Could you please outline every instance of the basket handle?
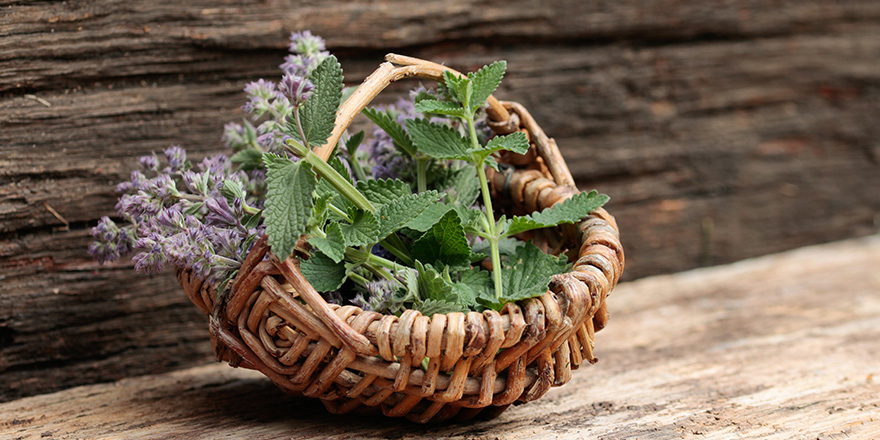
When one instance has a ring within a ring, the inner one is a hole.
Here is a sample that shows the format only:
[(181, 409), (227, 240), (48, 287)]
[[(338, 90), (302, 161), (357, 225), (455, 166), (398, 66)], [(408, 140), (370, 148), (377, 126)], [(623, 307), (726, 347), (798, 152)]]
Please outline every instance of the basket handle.
[[(449, 70), (453, 75), (463, 76), (461, 73), (440, 64), (425, 60), (391, 53), (385, 56), (386, 61), (375, 70), (342, 105), (337, 114), (335, 126), (328, 141), (315, 151), (322, 159), (327, 160), (344, 132), (350, 125), (358, 114), (383, 90), (393, 82), (405, 78), (413, 77), (433, 80), (439, 82), (443, 81), (443, 72)], [(487, 112), (491, 120), (502, 125), (511, 119), (511, 110), (519, 117), (516, 125), (521, 125), (529, 131), (540, 155), (544, 160), (556, 184), (576, 187), (569, 170), (562, 157), (554, 140), (547, 137), (524, 107), (518, 103), (500, 102), (493, 96), (489, 96)]]

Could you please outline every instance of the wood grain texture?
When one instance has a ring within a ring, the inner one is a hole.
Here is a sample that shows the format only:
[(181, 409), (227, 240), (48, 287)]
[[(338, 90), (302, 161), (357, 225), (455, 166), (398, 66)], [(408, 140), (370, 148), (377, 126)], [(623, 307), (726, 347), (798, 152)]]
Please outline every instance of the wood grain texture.
[(877, 439), (880, 432), (880, 283), (880, 236), (801, 249), (713, 268), (622, 283), (610, 299), (616, 306), (615, 323), (597, 336), (599, 363), (574, 372), (571, 382), (534, 402), (507, 410), (498, 419), (427, 427), (382, 417), (329, 415), (317, 401), (285, 396), (260, 374), (216, 364), (160, 375), (126, 379), (112, 384), (94, 385), (0, 404), (0, 434), (24, 440), (43, 438), (68, 439), (143, 438), (183, 439), (432, 438), (467, 439), (735, 439)]
[[(637, 2), (525, 1), (369, 2), (319, 1), (111, 1), (25, 2), (0, 0), (0, 345), (0, 401), (66, 387), (197, 364), (210, 357), (204, 321), (187, 302), (169, 274), (148, 278), (131, 273), (128, 262), (101, 268), (87, 258), (88, 230), (101, 215), (113, 215), (115, 183), (125, 178), (139, 156), (178, 142), (196, 156), (220, 150), (221, 125), (242, 118), (242, 86), (258, 77), (276, 77), (289, 31), (307, 27), (324, 36), (343, 62), (349, 83), (359, 82), (391, 51), (437, 60), (467, 71), (496, 59), (508, 59), (510, 72), (498, 96), (524, 103), (548, 134), (556, 138), (579, 185), (612, 195), (609, 211), (617, 217), (629, 258), (626, 279), (727, 262), (808, 244), (875, 233), (880, 215), (880, 82), (880, 3), (850, 0), (831, 3), (692, 1)], [(389, 102), (406, 91), (401, 86), (382, 98)]]

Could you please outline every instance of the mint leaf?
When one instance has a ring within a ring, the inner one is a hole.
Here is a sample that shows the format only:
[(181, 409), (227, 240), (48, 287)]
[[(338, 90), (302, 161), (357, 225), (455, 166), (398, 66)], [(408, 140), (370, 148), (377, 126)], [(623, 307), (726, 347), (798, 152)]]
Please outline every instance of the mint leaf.
[(442, 198), (442, 194), (432, 190), (415, 194), (410, 194), (400, 198), (379, 208), (376, 213), (376, 218), (379, 223), (379, 227), (378, 240), (381, 240), (402, 227), (410, 221), (418, 216), (427, 208), (438, 201)]
[(375, 216), (371, 213), (363, 210), (353, 209), (349, 211), (352, 219), (352, 224), (340, 224), (341, 231), (347, 246), (363, 246), (372, 245), (379, 241), (378, 235), (379, 231), (379, 225)]
[[(309, 79), (315, 86), (313, 94), (302, 106), (299, 110), (300, 121), (309, 146), (320, 146), (327, 141), (335, 125), (336, 113), (341, 101), (343, 85), (343, 75), (341, 66), (334, 55), (330, 55), (309, 75)], [(288, 121), (287, 134), (304, 144), (306, 140), (301, 139), (299, 131), (295, 124), (295, 120), (292, 116)]]
[(309, 243), (317, 248), (324, 254), (338, 264), (344, 258), (344, 254), (346, 243), (342, 231), (338, 223), (333, 222), (329, 223), (325, 231), (326, 237), (313, 237), (309, 239)]
[(431, 113), (456, 117), (465, 118), (466, 116), (465, 110), (458, 104), (452, 102), (435, 100), (436, 99), (425, 99), (415, 103), (415, 110), (422, 113)]
[(338, 289), (343, 283), (346, 277), (346, 271), (345, 264), (335, 262), (328, 256), (320, 252), (317, 252), (307, 260), (302, 260), (300, 266), (300, 270), (307, 280), (317, 291), (322, 292), (330, 291)]
[(467, 76), (466, 77), (455, 75), (449, 70), (443, 71), (444, 83), (455, 99), (468, 106), (473, 92), (473, 85)]
[(562, 258), (543, 253), (540, 248), (531, 243), (527, 243), (522, 247), (517, 249), (515, 254), (508, 259), (503, 266), (502, 281), (503, 296), (502, 303), (518, 301), (523, 299), (541, 296), (547, 291), (551, 276), (565, 272), (568, 266), (563, 257)]
[(355, 161), (356, 152), (358, 148), (364, 140), (365, 134), (363, 129), (355, 134), (351, 135), (345, 143), (345, 147), (351, 159)]
[(419, 239), (412, 246), (412, 257), (424, 263), (436, 264), (441, 263), (447, 266), (461, 266), (469, 264), (471, 251), (461, 224), (461, 220), (455, 211), (449, 211)]
[(414, 304), (414, 308), (420, 312), (424, 316), (431, 316), (434, 314), (446, 314), (454, 312), (467, 312), (468, 310), (457, 303), (439, 300), (429, 299)]
[(254, 148), (247, 148), (235, 153), (230, 159), (231, 162), (240, 165), (240, 169), (247, 171), (248, 170), (258, 169), (263, 166), (262, 157), (262, 153)]
[(470, 109), (472, 112), (486, 101), (491, 94), (497, 89), (505, 73), (507, 65), (506, 61), (497, 61), (480, 69), (478, 72), (467, 75), (473, 84), (473, 92), (470, 103)]
[(414, 119), (406, 121), (406, 126), (418, 151), (434, 158), (443, 159), (453, 159), (470, 160), (470, 144), (468, 140), (463, 137), (454, 129), (448, 126), (432, 123), (426, 119)]
[(490, 272), (475, 267), (468, 270), (460, 272), (460, 281), (455, 284), (459, 298), (463, 299), (467, 299), (469, 304), (477, 304), (477, 299), (483, 297), (487, 297), (491, 296), (492, 284)]
[(316, 179), (310, 165), (304, 161), (296, 163), (289, 160), (270, 153), (265, 153), (262, 158), (267, 168), (267, 194), (264, 213), (270, 247), (275, 254), (283, 259), (293, 254), (296, 243), (306, 229), (314, 202), (313, 195), (316, 185)]
[(511, 151), (518, 154), (524, 154), (528, 151), (530, 144), (527, 135), (523, 132), (518, 131), (518, 132), (503, 136), (496, 136), (489, 140), (485, 148), (478, 151), (487, 156), (498, 151), (503, 150)]
[(387, 204), (407, 195), (412, 194), (412, 190), (410, 184), (398, 179), (381, 179), (377, 180), (369, 180), (359, 181), (356, 187), (374, 206), (378, 207)]
[(608, 201), (609, 197), (594, 190), (588, 193), (582, 192), (562, 202), (545, 209), (540, 212), (536, 212), (529, 215), (513, 218), (504, 222), (501, 226), (503, 232), (501, 237), (507, 237), (530, 230), (554, 226), (564, 223), (575, 223)]
[(417, 231), (425, 232), (433, 226), (448, 212), (454, 208), (447, 204), (437, 203), (439, 204), (432, 204), (420, 214), (405, 224), (406, 227)]
[(390, 136), (395, 146), (399, 149), (411, 156), (415, 156), (416, 152), (413, 142), (410, 136), (400, 123), (387, 111), (381, 111), (370, 108), (366, 108), (361, 112)]

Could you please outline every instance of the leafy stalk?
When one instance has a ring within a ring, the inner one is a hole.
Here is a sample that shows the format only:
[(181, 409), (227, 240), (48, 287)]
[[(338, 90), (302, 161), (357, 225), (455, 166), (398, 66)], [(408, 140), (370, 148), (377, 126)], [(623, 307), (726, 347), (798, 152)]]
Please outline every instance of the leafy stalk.
[[(484, 165), (485, 159), (477, 158), (474, 164), (478, 173), (485, 210), (485, 220), (484, 225), (488, 225), (487, 235), (486, 239), (490, 242), (490, 256), (493, 268), (493, 279), (496, 301), (500, 302), (503, 292), (502, 273), (500, 255), (498, 244), (499, 236), (497, 232), (496, 224), (491, 197)], [(468, 125), (470, 138), (474, 149), (479, 149), (479, 144), (476, 132), (473, 113), (469, 113), (466, 121)]]

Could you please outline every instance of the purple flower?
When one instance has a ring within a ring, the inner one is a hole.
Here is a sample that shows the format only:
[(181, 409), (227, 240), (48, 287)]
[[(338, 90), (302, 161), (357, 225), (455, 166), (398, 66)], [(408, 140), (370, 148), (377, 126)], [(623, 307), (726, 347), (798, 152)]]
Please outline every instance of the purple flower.
[(184, 167), (186, 162), (186, 153), (184, 149), (177, 145), (173, 145), (165, 149), (164, 154), (169, 163), (170, 171), (173, 172), (177, 172), (181, 171)]
[(153, 155), (143, 156), (139, 158), (139, 162), (145, 171), (158, 172), (159, 170), (158, 158), (155, 153), (151, 154)]
[(131, 176), (130, 181), (126, 182), (122, 182), (117, 185), (116, 191), (119, 193), (127, 193), (139, 190), (143, 181), (147, 179), (145, 175), (141, 172), (137, 170), (131, 171)]
[(205, 199), (205, 205), (208, 210), (208, 214), (205, 219), (209, 224), (216, 225), (229, 225), (236, 226), (240, 224), (240, 220), (239, 216), (229, 205), (226, 198), (222, 196)]
[(290, 39), (289, 51), (293, 53), (297, 53), (309, 55), (316, 54), (326, 49), (326, 45), (324, 39), (318, 36), (313, 35), (308, 29), (300, 32), (291, 32)]
[(291, 105), (295, 108), (297, 108), (310, 98), (314, 88), (314, 84), (309, 80), (302, 76), (288, 73), (284, 75), (284, 76), (279, 84), (279, 89), (289, 100)]

